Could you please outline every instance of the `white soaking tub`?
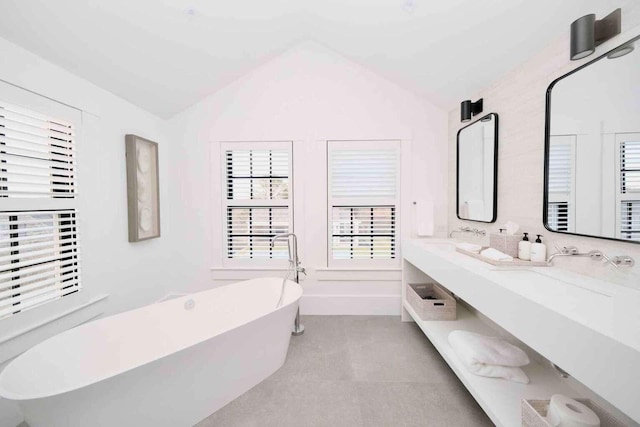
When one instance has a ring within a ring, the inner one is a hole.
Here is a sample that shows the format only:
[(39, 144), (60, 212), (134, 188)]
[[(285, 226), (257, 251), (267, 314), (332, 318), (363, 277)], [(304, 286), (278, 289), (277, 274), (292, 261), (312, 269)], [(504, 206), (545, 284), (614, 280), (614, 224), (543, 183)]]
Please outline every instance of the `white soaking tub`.
[(287, 281), (283, 305), (276, 309), (282, 283), (281, 278), (260, 278), (222, 287), (151, 305), (95, 321), (64, 332), (37, 345), (15, 359), (0, 374), (0, 396), (18, 403), (30, 427), (165, 426), (169, 427), (192, 426), (262, 381), (280, 368), (285, 360), (291, 335), (291, 330), (302, 291), (298, 284)]

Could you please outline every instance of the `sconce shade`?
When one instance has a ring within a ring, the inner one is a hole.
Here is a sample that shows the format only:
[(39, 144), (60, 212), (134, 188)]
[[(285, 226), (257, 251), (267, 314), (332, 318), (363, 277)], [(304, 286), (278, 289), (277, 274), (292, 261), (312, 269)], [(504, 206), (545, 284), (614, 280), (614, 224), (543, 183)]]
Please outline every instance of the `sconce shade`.
[(475, 102), (471, 102), (471, 100), (466, 100), (461, 103), (461, 122), (467, 122), (471, 120), (471, 117), (477, 115), (483, 111), (483, 100), (482, 98)]
[(571, 60), (579, 60), (592, 54), (595, 50), (595, 14), (589, 14), (578, 19), (571, 24), (571, 32), (570, 55)]
[(571, 60), (578, 60), (586, 57), (595, 52), (596, 47), (617, 35), (621, 33), (621, 9), (618, 8), (602, 19), (597, 21), (595, 14), (586, 15), (578, 19), (571, 24), (571, 29), (570, 56)]
[(466, 100), (461, 103), (461, 122), (467, 122), (471, 120), (471, 100)]
[(624, 45), (617, 48), (608, 54), (606, 58), (611, 59), (619, 58), (628, 54), (634, 51), (634, 47), (633, 43), (629, 43), (629, 44)]

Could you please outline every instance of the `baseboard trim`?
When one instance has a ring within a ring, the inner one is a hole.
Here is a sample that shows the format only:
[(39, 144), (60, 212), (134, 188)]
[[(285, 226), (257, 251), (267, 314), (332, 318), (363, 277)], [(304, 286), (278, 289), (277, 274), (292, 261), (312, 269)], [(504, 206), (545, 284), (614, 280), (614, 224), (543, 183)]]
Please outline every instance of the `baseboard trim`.
[(395, 315), (399, 316), (401, 313), (401, 295), (303, 295), (300, 305), (301, 315)]

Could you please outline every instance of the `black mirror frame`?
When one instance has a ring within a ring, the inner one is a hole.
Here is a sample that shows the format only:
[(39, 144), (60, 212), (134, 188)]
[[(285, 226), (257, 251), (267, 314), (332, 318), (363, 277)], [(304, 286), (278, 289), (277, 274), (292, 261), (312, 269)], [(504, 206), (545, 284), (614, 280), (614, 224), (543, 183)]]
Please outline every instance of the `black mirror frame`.
[(549, 157), (550, 135), (551, 126), (550, 122), (552, 90), (557, 83), (577, 72), (607, 57), (610, 53), (627, 44), (636, 40), (640, 40), (640, 36), (635, 37), (620, 44), (612, 49), (592, 60), (576, 68), (552, 81), (548, 87), (546, 92), (545, 113), (545, 130), (544, 165), (543, 194), (543, 224), (546, 230), (554, 233), (575, 236), (594, 238), (627, 243), (640, 244), (640, 241), (636, 241), (611, 237), (585, 234), (553, 230), (548, 224), (548, 208), (549, 198), (548, 191), (549, 169)]
[[(498, 146), (499, 124), (499, 118), (497, 113), (490, 113), (463, 127), (457, 132), (456, 141), (456, 215), (459, 220), (470, 221), (485, 223), (494, 223), (497, 219), (497, 210), (498, 202), (497, 204), (498, 192)], [(460, 218), (459, 205), (459, 182), (460, 170), (459, 165), (460, 137), (460, 133), (465, 129), (492, 116), (495, 118), (495, 130), (494, 139), (495, 143), (494, 150), (494, 172), (493, 179), (494, 177), (493, 190), (493, 215), (491, 221), (482, 221), (465, 218)]]

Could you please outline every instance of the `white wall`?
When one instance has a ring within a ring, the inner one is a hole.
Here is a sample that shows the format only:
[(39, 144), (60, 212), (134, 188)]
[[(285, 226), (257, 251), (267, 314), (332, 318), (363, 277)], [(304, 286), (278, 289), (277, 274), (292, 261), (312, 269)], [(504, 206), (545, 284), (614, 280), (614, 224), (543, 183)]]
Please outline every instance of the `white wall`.
[[(431, 228), (430, 214), (434, 210), (436, 229), (446, 230), (446, 114), (425, 101), (316, 44), (304, 43), (287, 52), (170, 120), (174, 167), (171, 173), (172, 221), (181, 240), (180, 257), (184, 264), (180, 269), (184, 274), (174, 290), (178, 292), (189, 292), (265, 273), (242, 271), (218, 271), (222, 266), (220, 190), (211, 180), (220, 176), (217, 159), (211, 168), (211, 146), (220, 141), (260, 141), (277, 140), (294, 141), (294, 179), (295, 227), (300, 239), (300, 257), (309, 271), (302, 308), (307, 313), (398, 313), (400, 292), (399, 271), (373, 275), (360, 275), (349, 272), (326, 271), (325, 230), (326, 222), (324, 160), (325, 140), (398, 139), (408, 142), (411, 147), (402, 166), (413, 171), (405, 181), (403, 225), (408, 236), (414, 233), (419, 223), (425, 228)], [(415, 200), (426, 212), (415, 222), (411, 220), (417, 207), (410, 203)], [(281, 270), (270, 274), (281, 275)]]
[[(472, 99), (484, 98), (484, 114), (495, 111), (499, 116), (498, 215), (496, 223), (489, 225), (457, 220), (455, 213), (455, 159), (456, 133), (463, 125), (459, 120), (459, 109), (452, 110), (449, 115), (449, 230), (464, 226), (480, 226), (490, 231), (496, 231), (503, 224), (510, 220), (520, 224), (522, 230), (533, 236), (538, 233), (542, 234), (550, 252), (555, 251), (554, 245), (575, 245), (581, 250), (599, 249), (610, 255), (627, 254), (640, 261), (640, 245), (552, 233), (544, 228), (542, 219), (543, 207), (543, 182), (545, 115), (545, 97), (547, 88), (552, 81), (620, 44), (640, 34), (640, 5), (632, 1), (622, 8), (623, 34), (598, 47), (596, 54), (580, 61), (569, 61), (569, 34), (557, 40), (484, 90), (476, 94), (469, 94)], [(554, 263), (559, 267), (610, 280), (628, 286), (640, 288), (640, 270), (636, 268), (615, 270), (611, 267), (584, 259), (561, 259)], [(603, 10), (594, 11), (600, 17), (611, 11), (603, 4)]]
[[(110, 314), (130, 309), (150, 302), (166, 294), (166, 289), (172, 281), (171, 252), (171, 225), (168, 219), (169, 186), (168, 181), (170, 156), (163, 121), (104, 90), (57, 67), (5, 40), (0, 39), (0, 79), (83, 111), (82, 160), (79, 179), (83, 292), (93, 295), (110, 294), (105, 313)], [(162, 238), (136, 243), (128, 243), (125, 153), (124, 137), (128, 132), (159, 142)]]
[[(75, 313), (34, 332), (2, 344), (2, 354), (10, 352), (26, 343), (34, 344), (47, 336), (68, 328), (101, 312), (108, 315), (150, 303), (164, 295), (172, 283), (173, 268), (171, 263), (170, 224), (168, 220), (167, 203), (162, 205), (163, 231), (162, 238), (130, 245), (127, 240), (127, 209), (124, 134), (133, 133), (160, 143), (160, 170), (161, 202), (168, 202), (168, 173), (169, 155), (163, 121), (94, 85), (83, 80), (0, 38), (0, 80), (84, 111), (80, 151), (79, 180), (79, 207), (81, 254), (82, 301), (89, 301), (99, 295), (109, 294), (98, 310), (92, 309), (84, 317)], [(63, 305), (66, 298), (3, 320), (0, 339), (60, 314), (61, 310), (70, 308)], [(0, 401), (0, 425), (11, 425), (18, 415), (4, 402)]]

